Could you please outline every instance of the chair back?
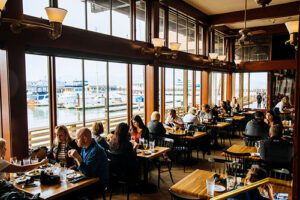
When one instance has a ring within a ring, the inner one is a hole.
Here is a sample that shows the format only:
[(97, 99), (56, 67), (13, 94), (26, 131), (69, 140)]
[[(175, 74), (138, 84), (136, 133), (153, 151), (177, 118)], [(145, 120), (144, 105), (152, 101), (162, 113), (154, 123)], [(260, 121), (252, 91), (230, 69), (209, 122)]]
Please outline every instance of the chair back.
[(208, 157), (208, 161), (210, 164), (210, 171), (213, 172), (217, 173), (218, 174), (226, 174), (227, 170), (227, 165), (228, 165), (232, 162), (227, 161), (226, 159), (220, 158), (214, 158), (210, 157), (209, 159)]
[(44, 146), (42, 146), (38, 148), (31, 151), (30, 156), (33, 158), (34, 157), (38, 158), (39, 162), (40, 161), (45, 158), (46, 158), (48, 150), (48, 148)]
[(170, 138), (162, 137), (160, 138), (158, 138), (157, 143), (157, 145), (163, 147), (167, 147), (171, 149), (173, 149), (174, 143), (174, 139)]
[(226, 162), (227, 174), (234, 176), (245, 177), (247, 172), (248, 164), (248, 157), (252, 154), (248, 153), (235, 153), (224, 150), (224, 155)]
[(246, 146), (250, 146), (254, 147), (256, 142), (262, 140), (262, 138), (258, 136), (254, 136), (244, 135), (244, 141)]
[(279, 179), (284, 180), (290, 180), (291, 178), (290, 171), (284, 168), (280, 169), (272, 169), (269, 171), (269, 175), (270, 177)]

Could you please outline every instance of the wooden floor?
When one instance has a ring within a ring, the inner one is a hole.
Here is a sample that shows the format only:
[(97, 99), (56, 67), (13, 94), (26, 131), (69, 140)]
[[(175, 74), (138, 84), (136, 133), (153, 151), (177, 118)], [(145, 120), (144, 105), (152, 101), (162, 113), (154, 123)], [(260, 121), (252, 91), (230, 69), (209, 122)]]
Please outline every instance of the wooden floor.
[[(188, 166), (186, 169), (186, 172), (184, 172), (183, 167), (183, 165), (175, 163), (172, 169), (173, 178), (175, 183), (192, 172), (196, 169), (200, 169), (209, 170), (209, 164), (207, 160), (210, 156), (220, 156), (221, 152), (221, 150), (215, 150), (217, 151), (212, 150), (211, 155), (204, 158), (206, 159), (202, 159), (202, 154), (200, 151), (199, 155), (199, 159), (198, 163), (192, 166)], [(131, 193), (130, 196), (130, 200), (147, 200), (154, 199), (158, 200), (163, 199), (171, 199), (168, 190), (173, 184), (171, 180), (168, 172), (166, 172), (161, 174), (162, 179), (161, 182), (161, 186), (158, 192), (151, 194), (147, 194)], [(153, 168), (151, 171), (149, 178), (149, 182), (155, 184), (156, 186), (157, 182), (157, 169)], [(126, 200), (126, 193), (118, 192), (119, 193), (114, 193), (112, 197), (113, 200)], [(244, 140), (240, 139), (232, 139), (232, 144), (242, 144)], [(226, 140), (225, 148), (228, 148), (230, 146), (228, 140)], [(197, 156), (195, 150), (193, 153), (193, 157), (196, 158)], [(107, 195), (107, 199), (109, 199), (109, 195)]]

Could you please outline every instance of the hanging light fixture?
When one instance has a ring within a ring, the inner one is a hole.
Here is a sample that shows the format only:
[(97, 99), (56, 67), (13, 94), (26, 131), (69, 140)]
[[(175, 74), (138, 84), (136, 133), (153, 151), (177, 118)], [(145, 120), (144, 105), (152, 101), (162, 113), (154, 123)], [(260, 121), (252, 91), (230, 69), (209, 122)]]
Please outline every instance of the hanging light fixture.
[(299, 32), (299, 21), (288, 21), (290, 22), (286, 22), (285, 24), (290, 35), (290, 39), (289, 40), (285, 42), (285, 44), (289, 44), (294, 46), (297, 51), (298, 38)]
[(47, 7), (45, 8), (49, 21), (49, 25), (41, 23), (34, 22), (27, 20), (16, 19), (8, 18), (2, 18), (2, 14), (7, 0), (0, 0), (0, 20), (1, 22), (10, 23), (10, 28), (13, 33), (21, 33), (23, 29), (30, 28), (40, 28), (49, 30), (48, 36), (53, 40), (57, 39), (61, 36), (62, 30), (62, 23), (67, 13), (67, 10), (60, 8), (51, 7)]
[(269, 4), (272, 0), (255, 0), (255, 2), (259, 5), (261, 5), (264, 9), (265, 7), (265, 6)]

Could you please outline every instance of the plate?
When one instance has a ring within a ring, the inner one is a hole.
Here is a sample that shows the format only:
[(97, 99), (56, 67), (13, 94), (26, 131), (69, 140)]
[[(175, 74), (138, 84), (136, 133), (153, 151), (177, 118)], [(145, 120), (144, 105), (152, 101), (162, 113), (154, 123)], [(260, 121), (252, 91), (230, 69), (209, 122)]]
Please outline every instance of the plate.
[(151, 155), (153, 153), (151, 151), (147, 150), (143, 152), (145, 156), (146, 155)]
[(221, 185), (215, 185), (215, 187), (214, 191), (219, 192), (221, 192), (225, 191), (225, 187)]
[(15, 183), (19, 184), (23, 183), (27, 182), (25, 181), (30, 179), (30, 177), (26, 176), (22, 176), (20, 177), (19, 177), (15, 179)]
[(260, 153), (251, 153), (251, 156), (260, 157)]
[(32, 170), (28, 172), (25, 173), (25, 175), (32, 177), (36, 177), (41, 175), (41, 171), (43, 170), (39, 169), (35, 169), (33, 170)]
[(81, 176), (79, 173), (70, 173), (72, 174), (67, 174), (66, 177), (68, 179), (72, 179), (77, 178)]
[(75, 172), (73, 169), (67, 169), (66, 172), (66, 174), (71, 174)]

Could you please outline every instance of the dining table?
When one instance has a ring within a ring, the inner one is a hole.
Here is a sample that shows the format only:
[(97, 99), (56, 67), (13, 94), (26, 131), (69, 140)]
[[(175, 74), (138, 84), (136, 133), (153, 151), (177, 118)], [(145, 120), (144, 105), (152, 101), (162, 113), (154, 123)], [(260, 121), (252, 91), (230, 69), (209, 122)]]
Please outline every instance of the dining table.
[[(227, 149), (228, 152), (237, 153), (243, 154), (244, 153), (249, 153), (250, 155), (248, 159), (249, 159), (257, 161), (261, 160), (261, 158), (257, 152), (257, 148), (256, 147), (241, 145), (235, 144), (233, 145)], [(224, 152), (221, 155), (225, 156)]]
[[(51, 185), (43, 185), (41, 184), (39, 179), (34, 179), (33, 185), (34, 183), (35, 187), (24, 187), (25, 183), (19, 184), (17, 184), (15, 180), (14, 182), (14, 186), (16, 189), (26, 193), (30, 195), (35, 195), (40, 194), (39, 197), (40, 199), (45, 200), (57, 199), (71, 193), (82, 189), (93, 184), (97, 183), (99, 180), (99, 178), (88, 178), (81, 181), (74, 183), (72, 183), (68, 180), (61, 180), (59, 183)], [(79, 172), (75, 172), (76, 173), (80, 173), (78, 174), (83, 175)]]
[[(207, 195), (206, 180), (206, 179), (210, 179), (213, 178), (216, 173), (209, 171), (197, 169), (196, 170), (189, 174), (185, 177), (176, 183), (172, 186), (170, 188), (171, 191), (176, 193), (177, 194), (192, 198), (205, 199), (209, 199), (213, 197)], [(273, 189), (275, 193), (287, 193), (289, 197), (289, 200), (292, 196), (292, 190), (291, 185), (292, 185), (290, 181), (285, 181), (277, 179), (271, 178), (271, 183), (277, 183), (275, 184), (271, 184), (273, 185)], [(221, 192), (214, 192), (214, 197), (218, 197), (219, 195), (223, 195), (227, 193), (226, 189), (225, 191)], [(223, 179), (227, 176), (223, 174), (218, 175)], [(226, 188), (224, 184), (220, 183), (217, 183), (218, 185), (222, 185)], [(234, 193), (234, 190), (230, 191)]]

